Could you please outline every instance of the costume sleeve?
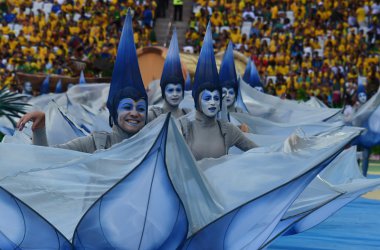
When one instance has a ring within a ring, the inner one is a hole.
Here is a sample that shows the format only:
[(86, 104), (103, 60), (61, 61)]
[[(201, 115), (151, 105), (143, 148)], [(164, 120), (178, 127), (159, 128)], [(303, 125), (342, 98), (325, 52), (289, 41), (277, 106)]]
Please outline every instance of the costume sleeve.
[(235, 146), (244, 151), (247, 151), (255, 147), (259, 147), (254, 142), (247, 138), (241, 130), (235, 126), (229, 123), (227, 123), (228, 129), (228, 133), (231, 138), (232, 145), (229, 145), (229, 147)]
[(148, 123), (152, 121), (156, 118), (154, 111), (151, 109), (149, 109), (148, 112)]
[[(92, 134), (88, 136), (80, 137), (63, 144), (59, 144), (51, 146), (52, 147), (78, 151), (88, 153), (92, 153), (97, 150), (96, 149), (96, 148)], [(41, 128), (43, 129), (38, 129), (33, 132), (33, 143), (34, 145), (45, 146), (49, 146), (47, 140), (46, 132), (45, 128)]]
[(148, 111), (148, 123), (152, 121), (158, 117), (162, 112), (159, 111), (161, 111), (158, 107), (154, 106), (151, 106)]

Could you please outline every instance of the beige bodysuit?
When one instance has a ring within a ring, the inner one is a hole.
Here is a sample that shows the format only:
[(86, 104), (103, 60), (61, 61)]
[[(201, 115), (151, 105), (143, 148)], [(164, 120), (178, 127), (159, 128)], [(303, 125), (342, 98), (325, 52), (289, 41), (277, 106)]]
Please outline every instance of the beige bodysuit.
[(179, 121), (183, 135), (196, 160), (200, 160), (204, 158), (218, 158), (227, 154), (230, 147), (235, 146), (244, 151), (246, 151), (257, 146), (256, 144), (247, 138), (245, 136), (237, 127), (228, 122), (220, 121), (215, 118), (210, 118), (198, 111), (196, 111), (195, 118), (192, 122), (188, 117), (180, 117)]
[[(109, 148), (113, 145), (122, 141), (125, 139), (129, 138), (133, 135), (126, 132), (116, 125), (114, 125), (111, 133), (105, 132), (95, 132), (87, 136), (79, 137), (68, 142), (63, 144), (54, 145), (50, 147), (60, 148), (78, 151), (88, 153), (92, 153), (100, 149), (105, 149)], [(41, 129), (37, 129), (33, 134), (33, 144), (41, 146), (48, 146), (46, 132), (45, 128)]]
[(173, 117), (178, 118), (190, 112), (190, 110), (188, 109), (182, 109), (178, 107), (173, 107), (170, 105), (165, 101), (162, 107), (155, 106), (151, 106), (149, 109), (148, 114), (148, 122), (150, 122), (159, 116), (170, 112)]

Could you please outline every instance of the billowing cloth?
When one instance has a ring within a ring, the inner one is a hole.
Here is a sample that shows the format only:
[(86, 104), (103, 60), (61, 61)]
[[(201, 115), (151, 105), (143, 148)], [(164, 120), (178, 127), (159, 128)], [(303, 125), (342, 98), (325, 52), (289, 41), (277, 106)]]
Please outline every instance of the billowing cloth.
[[(291, 205), (320, 171), (329, 165), (342, 148), (359, 134), (360, 130), (353, 128), (330, 131), (320, 135), (304, 138), (293, 146), (288, 142), (270, 147), (255, 148), (240, 155), (230, 155), (217, 159), (209, 159), (196, 163), (177, 128), (174, 120), (164, 121), (165, 117), (161, 117), (146, 125), (138, 134), (109, 149), (90, 154), (53, 148), (44, 148), (30, 145), (0, 144), (0, 157), (2, 164), (0, 171), (0, 186), (32, 208), (48, 221), (68, 239), (74, 238), (74, 245), (80, 237), (80, 246), (86, 246), (91, 241), (99, 240), (113, 246), (119, 246), (128, 240), (128, 246), (150, 246), (145, 244), (154, 243), (156, 248), (167, 242), (174, 244), (180, 244), (186, 232), (183, 226), (188, 223), (185, 249), (203, 249), (208, 247), (219, 250), (221, 246), (228, 248), (257, 248), (264, 245)], [(2, 234), (9, 238), (16, 232), (5, 226), (0, 226)], [(28, 237), (39, 232), (34, 225), (26, 224)], [(97, 237), (98, 233), (92, 234), (100, 224), (104, 225), (102, 237)], [(112, 224), (125, 228), (120, 236), (116, 235)], [(9, 218), (0, 213), (0, 225), (7, 225)], [(131, 216), (125, 216), (121, 211), (127, 208)], [(185, 218), (181, 208), (182, 204), (186, 214)], [(23, 157), (19, 157), (19, 152), (23, 152)]]
[(300, 104), (287, 100), (283, 100), (277, 97), (265, 94), (258, 91), (250, 86), (241, 79), (240, 80), (240, 91), (245, 107), (240, 107), (244, 110), (246, 108), (250, 114), (256, 117), (260, 117), (274, 122), (285, 123), (296, 123), (307, 122), (309, 123), (325, 121), (340, 112), (340, 109), (327, 109), (315, 108), (304, 104)]
[[(109, 113), (105, 108), (105, 103), (107, 99), (109, 84), (86, 84), (84, 85), (76, 85), (69, 89), (66, 93), (60, 94), (52, 94), (39, 96), (31, 99), (29, 102), (31, 104), (30, 111), (35, 110), (39, 110), (45, 112), (46, 132), (48, 145), (52, 145), (61, 144), (81, 136), (85, 136), (95, 131), (99, 131), (112, 132), (108, 122)], [(16, 132), (14, 136), (7, 136), (3, 139), (6, 142), (20, 143), (24, 142), (31, 143), (32, 132), (30, 131), (31, 123), (27, 123), (26, 126), (22, 132)]]
[(345, 150), (332, 161), (310, 184), (301, 194), (296, 200), (285, 214), (267, 242), (268, 243), (279, 235), (276, 234), (289, 235), (299, 233), (307, 230), (322, 222), (333, 213), (350, 202), (367, 192), (372, 190), (380, 185), (380, 179), (368, 179), (363, 176), (360, 171), (357, 163), (356, 152), (356, 147), (351, 147)]
[(366, 128), (366, 131), (358, 138), (357, 143), (367, 148), (371, 148), (372, 147), (380, 144), (380, 88), (376, 94), (372, 96), (370, 100), (369, 100), (361, 106), (357, 112), (353, 115), (352, 120), (349, 121), (352, 125)]
[(379, 208), (380, 202), (376, 200), (360, 198), (348, 204), (343, 208), (318, 226), (301, 234), (294, 235), (289, 237), (279, 237), (266, 249), (271, 250), (295, 249), (312, 250), (351, 249), (349, 250), (366, 249), (377, 250), (380, 243), (380, 238), (379, 223), (380, 212)]
[(305, 104), (311, 106), (311, 107), (322, 108), (328, 108), (328, 106), (316, 97), (315, 96), (311, 96), (309, 100), (305, 102)]

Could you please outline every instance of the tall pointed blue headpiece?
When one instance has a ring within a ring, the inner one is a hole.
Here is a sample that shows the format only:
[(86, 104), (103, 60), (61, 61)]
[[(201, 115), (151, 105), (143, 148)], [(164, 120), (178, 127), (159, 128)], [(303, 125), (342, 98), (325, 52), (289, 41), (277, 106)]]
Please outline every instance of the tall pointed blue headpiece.
[(179, 52), (177, 34), (176, 29), (174, 29), (168, 51), (166, 57), (161, 78), (160, 84), (163, 98), (165, 98), (165, 88), (167, 84), (171, 83), (176, 84), (181, 84), (182, 86), (183, 91), (184, 89), (185, 81), (183, 76), (182, 69)]
[(118, 47), (116, 59), (114, 66), (107, 104), (107, 107), (114, 122), (117, 123), (117, 107), (120, 101), (125, 98), (130, 98), (136, 101), (143, 98), (147, 103), (147, 96), (141, 76), (134, 40), (132, 25), (132, 18), (130, 10), (128, 10)]
[(220, 84), (223, 89), (223, 87), (230, 88), (234, 88), (236, 94), (238, 90), (238, 84), (236, 71), (235, 67), (233, 49), (231, 41), (230, 41), (224, 55), (220, 68), (219, 74)]
[(56, 85), (55, 92), (56, 93), (62, 93), (63, 92), (63, 88), (61, 79), (60, 78)]
[(248, 58), (248, 60), (245, 71), (243, 76), (243, 80), (248, 83), (249, 81), (250, 75), (252, 64), (251, 58)]
[[(249, 74), (245, 79), (246, 75), (245, 73), (243, 79), (243, 80), (248, 83), (251, 87), (253, 87), (259, 91), (264, 92), (263, 86), (260, 79), (259, 74), (254, 62), (250, 60), (250, 69)], [(248, 66), (247, 67), (248, 69)], [(246, 70), (247, 72), (247, 69)]]
[(50, 75), (47, 75), (47, 76), (42, 83), (40, 87), (40, 94), (46, 94), (50, 93)]
[(187, 72), (187, 76), (185, 82), (185, 90), (187, 91), (192, 90), (191, 85), (191, 79), (190, 74), (191, 73)]
[(195, 103), (195, 107), (197, 108), (199, 95), (202, 91), (206, 89), (210, 91), (218, 90), (220, 93), (221, 91), (219, 84), (219, 78), (214, 54), (212, 37), (210, 21), (207, 27), (206, 32), (196, 68), (193, 85), (192, 94)]
[(80, 84), (86, 84), (86, 82), (83, 70), (82, 70), (80, 74), (79, 83)]

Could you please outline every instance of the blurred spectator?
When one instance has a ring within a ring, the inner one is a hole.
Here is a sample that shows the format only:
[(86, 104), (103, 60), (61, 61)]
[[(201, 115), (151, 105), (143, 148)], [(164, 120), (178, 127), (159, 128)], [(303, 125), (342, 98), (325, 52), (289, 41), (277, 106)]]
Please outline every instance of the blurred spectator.
[[(153, 0), (142, 1), (138, 0), (120, 1), (115, 0), (105, 1), (79, 0), (46, 0), (42, 1), (20, 0), (18, 1), (0, 1), (1, 18), (0, 23), (0, 46), (2, 47), (0, 68), (2, 72), (0, 80), (0, 87), (9, 86), (15, 83), (15, 71), (21, 71), (27, 73), (75, 74), (73, 70), (68, 68), (70, 66), (79, 67), (85, 67), (86, 63), (91, 65), (100, 58), (106, 59), (109, 65), (112, 65), (116, 55), (116, 49), (122, 26), (128, 8), (132, 9), (136, 43), (137, 47), (152, 45), (156, 44), (156, 37), (153, 28), (157, 3)], [(99, 73), (99, 69), (87, 68), (85, 74), (90, 75)]]
[[(208, 15), (214, 27), (218, 27), (213, 35), (215, 51), (223, 51), (229, 39), (235, 44), (234, 49), (252, 58), (261, 76), (267, 79), (267, 93), (277, 95), (282, 98), (307, 100), (310, 96), (315, 96), (331, 106), (342, 107), (346, 100), (347, 93), (357, 86), (359, 76), (364, 82), (369, 96), (378, 90), (380, 79), (379, 57), (380, 31), (380, 0), (368, 1), (341, 0), (337, 1), (274, 0), (254, 1), (230, 0), (216, 1), (194, 0), (193, 16), (189, 24), (190, 28), (186, 35), (185, 45), (193, 47), (194, 51), (199, 52), (198, 38), (207, 23)], [(348, 79), (352, 79), (352, 88), (345, 85)]]

